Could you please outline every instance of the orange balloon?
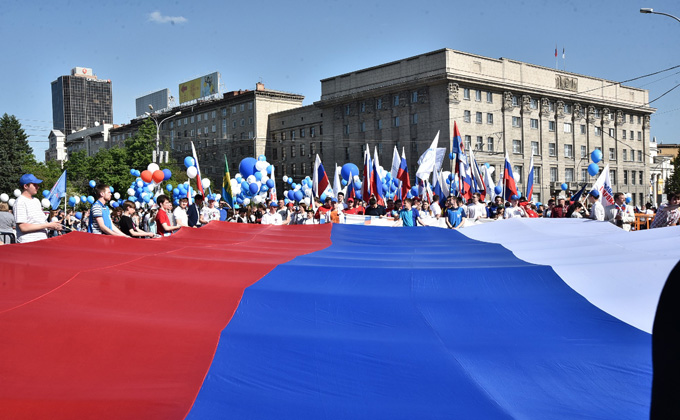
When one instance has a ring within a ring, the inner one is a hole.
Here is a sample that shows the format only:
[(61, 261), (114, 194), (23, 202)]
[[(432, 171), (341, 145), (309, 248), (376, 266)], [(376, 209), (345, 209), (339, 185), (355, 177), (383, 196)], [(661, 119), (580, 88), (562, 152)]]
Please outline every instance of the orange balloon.
[(140, 176), (143, 181), (147, 183), (150, 183), (152, 180), (152, 174), (149, 170), (145, 170), (141, 172)]
[(153, 181), (157, 183), (158, 184), (162, 182), (164, 180), (165, 176), (164, 172), (161, 170), (157, 170), (153, 172), (152, 177)]

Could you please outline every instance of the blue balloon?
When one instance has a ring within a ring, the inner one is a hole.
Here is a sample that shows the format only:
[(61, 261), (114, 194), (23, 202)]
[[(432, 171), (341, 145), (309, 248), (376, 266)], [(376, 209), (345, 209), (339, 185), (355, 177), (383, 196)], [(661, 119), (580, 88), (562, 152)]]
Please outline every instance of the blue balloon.
[(626, 197), (625, 199), (625, 203), (628, 204), (630, 204), (631, 200), (632, 202), (631, 197)]
[(324, 193), (322, 193), (319, 198), (321, 199), (319, 200), (323, 203), (324, 203), (326, 198), (326, 194)]
[(135, 202), (137, 201), (137, 197), (131, 196), (129, 196), (128, 199), (130, 201)]
[(411, 191), (413, 195), (413, 196), (417, 196), (418, 194), (418, 188), (417, 186), (413, 186), (411, 190)]
[(490, 168), (490, 164), (489, 163), (485, 163), (485, 166), (487, 169)]
[(73, 195), (71, 198), (70, 196), (68, 201), (70, 205), (74, 206), (76, 203), (75, 198)]
[(77, 220), (81, 220), (82, 218), (82, 212), (77, 212), (76, 211), (75, 216)]
[(166, 189), (168, 192), (172, 192), (173, 190), (173, 186), (170, 184), (169, 183), (166, 187)]
[(289, 177), (287, 182), (288, 182), (289, 185), (292, 185), (293, 184), (293, 180), (292, 177)]
[(115, 208), (119, 207), (119, 203), (114, 201), (111, 204), (112, 207)]
[(249, 185), (247, 181), (243, 180), (245, 181), (242, 181), (240, 185), (241, 185), (242, 190), (247, 190), (249, 189)]
[(172, 191), (174, 195), (179, 195), (180, 193), (180, 189), (176, 187), (176, 189), (175, 187)]
[(112, 186), (110, 186), (109, 189), (112, 194), (115, 192), (114, 189), (114, 187)]
[(495, 194), (499, 195), (500, 194), (501, 194), (503, 190), (501, 186), (495, 186), (494, 190)]
[(195, 165), (195, 161), (193, 157), (189, 156), (187, 156), (186, 158), (185, 156), (184, 163), (185, 167), (187, 168), (191, 167)]
[(171, 171), (168, 169), (163, 169), (164, 177), (164, 181), (166, 181), (170, 179), (172, 175)]
[(341, 175), (342, 179), (347, 180), (349, 180), (350, 174), (353, 176), (359, 175), (359, 170), (357, 166), (355, 164), (351, 163), (347, 163), (342, 166), (341, 171)]
[(265, 155), (259, 155), (257, 159), (259, 161), (266, 161), (266, 159)]
[(237, 203), (241, 204), (243, 203), (243, 199), (241, 197), (237, 197), (236, 199)]
[(292, 190), (288, 190), (290, 191), (287, 191), (286, 196), (290, 199), (288, 200), (294, 201), (294, 193), (296, 193)]
[(295, 201), (301, 201), (303, 198), (303, 193), (299, 190), (298, 190), (294, 192), (294, 197)]
[(347, 185), (347, 180), (343, 179), (341, 182), (342, 185), (345, 186)]
[(275, 186), (275, 184), (274, 180), (270, 179), (268, 179), (266, 183), (267, 187), (272, 188), (276, 187)]
[(454, 159), (454, 155), (453, 153), (449, 153), (449, 159), (452, 160)]
[(130, 175), (135, 176), (135, 169), (130, 169)]
[(93, 204), (95, 200), (93, 196), (89, 196), (88, 195), (87, 200), (90, 204)]
[(597, 163), (601, 161), (603, 156), (601, 150), (597, 149), (595, 149), (591, 154), (591, 160), (595, 163)]
[(249, 189), (250, 193), (255, 194), (259, 191), (259, 187), (257, 183), (253, 183), (249, 185)]
[(568, 184), (566, 183), (562, 183), (561, 185), (561, 189), (564, 191), (566, 191), (568, 188)]
[(87, 202), (87, 197), (83, 195), (79, 198), (81, 198), (81, 202)]
[[(179, 199), (174, 199), (173, 202), (174, 205), (177, 206), (179, 205)], [(145, 201), (147, 201), (146, 199)]]
[(46, 199), (49, 196), (50, 192), (49, 190), (45, 190), (43, 191), (43, 195)]
[(262, 173), (258, 171), (257, 173), (256, 171), (254, 175), (257, 181), (261, 181), (262, 177)]
[(363, 200), (363, 199), (362, 195), (360, 191), (355, 191), (356, 198), (359, 200)]
[(255, 165), (257, 162), (257, 160), (251, 157), (246, 157), (240, 162), (239, 167), (239, 172), (242, 176), (246, 178), (251, 175), (252, 175), (256, 172)]
[(270, 165), (266, 168), (267, 174), (271, 174), (274, 168), (273, 165)]
[(588, 171), (589, 175), (594, 176), (595, 176), (598, 174), (599, 170), (599, 166), (595, 163), (591, 163), (588, 167)]
[(265, 192), (269, 190), (269, 187), (265, 184), (263, 184), (260, 189), (260, 192)]
[(89, 182), (89, 186), (93, 188), (96, 186), (96, 182), (94, 180), (90, 180)]

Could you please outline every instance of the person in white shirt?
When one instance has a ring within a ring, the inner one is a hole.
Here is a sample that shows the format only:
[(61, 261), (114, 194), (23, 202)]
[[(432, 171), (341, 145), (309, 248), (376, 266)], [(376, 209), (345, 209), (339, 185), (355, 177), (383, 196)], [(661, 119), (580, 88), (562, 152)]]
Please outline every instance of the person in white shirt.
[(215, 220), (219, 221), (220, 217), (220, 213), (219, 209), (215, 207), (215, 196), (211, 195), (208, 198), (208, 206), (203, 208), (201, 214), (204, 220), (208, 223)]
[(277, 211), (278, 205), (275, 201), (270, 204), (269, 212), (265, 213), (262, 217), (261, 222), (262, 225), (282, 225), (283, 221), (280, 214)]
[(487, 216), (486, 206), (480, 202), (480, 193), (474, 193), (472, 197), (473, 202), (467, 205), (467, 218), (473, 221), (482, 218), (486, 218)]
[(511, 206), (505, 209), (504, 218), (507, 219), (517, 217), (527, 217), (527, 216), (523, 208), (519, 204), (519, 198), (517, 195), (513, 195), (510, 200)]
[(619, 192), (614, 194), (614, 204), (605, 207), (605, 219), (627, 231), (631, 231), (631, 224), (636, 220), (633, 211), (633, 206), (627, 206), (625, 202), (625, 195)]
[(38, 179), (32, 174), (23, 174), (20, 179), (20, 184), (22, 189), (22, 193), (15, 201), (13, 208), (13, 212), (15, 220), (16, 228), (17, 243), (26, 243), (47, 239), (47, 229), (58, 231), (62, 230), (61, 222), (48, 222), (39, 199), (33, 197), (39, 191), (39, 186), (43, 181)]
[(430, 206), (431, 212), (432, 210), (433, 217), (439, 219), (442, 213), (442, 210), (439, 204), (440, 196), (434, 193), (432, 203)]
[(188, 227), (188, 216), (187, 212), (188, 202), (188, 198), (184, 197), (179, 199), (179, 206), (174, 209), (173, 213), (175, 220), (175, 224), (184, 227)]
[(597, 190), (592, 190), (588, 195), (588, 201), (591, 205), (590, 214), (590, 219), (594, 220), (603, 221), (605, 220), (605, 212), (604, 207), (599, 200), (600, 195)]

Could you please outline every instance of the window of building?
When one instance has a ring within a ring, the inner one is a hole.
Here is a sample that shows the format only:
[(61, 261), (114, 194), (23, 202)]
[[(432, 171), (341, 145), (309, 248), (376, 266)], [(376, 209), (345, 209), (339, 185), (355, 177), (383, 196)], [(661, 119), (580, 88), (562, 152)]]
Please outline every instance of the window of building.
[(610, 179), (612, 186), (616, 185), (617, 184), (616, 177), (616, 170), (612, 169), (611, 171), (610, 169)]
[(594, 108), (594, 117), (597, 119), (601, 118), (601, 113), (600, 109), (596, 108)]
[(530, 100), (530, 108), (533, 109), (537, 109), (538, 107), (538, 100), (533, 98), (531, 99)]
[(212, 125), (211, 129), (212, 133), (216, 133), (216, 124), (212, 124)]
[(574, 168), (566, 168), (565, 171), (565, 182), (573, 182), (574, 180)]
[(310, 127), (310, 137), (315, 137), (316, 133), (316, 127)]
[(520, 127), (521, 125), (521, 121), (520, 117), (514, 117), (513, 115), (512, 120), (512, 126), (515, 127)]
[(548, 127), (550, 132), (555, 132), (556, 128), (556, 122), (554, 121), (549, 121), (548, 123)]
[(558, 176), (558, 168), (556, 167), (550, 167), (550, 182), (557, 182)]
[(464, 122), (469, 123), (471, 122), (471, 111), (467, 110), (465, 110), (464, 113)]
[(491, 113), (487, 113), (487, 124), (493, 124), (493, 114)]
[(282, 140), (286, 140), (286, 134), (285, 132), (281, 132), (281, 138)]
[(349, 135), (350, 133), (350, 128), (349, 124), (345, 124), (343, 127), (343, 131), (345, 135)]
[(587, 168), (581, 168), (580, 171), (581, 178), (580, 179), (581, 182), (587, 182), (588, 172)]
[(363, 121), (361, 122), (360, 123), (360, 132), (365, 132), (366, 130), (365, 126), (365, 122)]
[[(628, 170), (624, 170), (623, 173), (623, 185), (628, 185), (628, 176), (629, 172)], [(634, 180), (634, 175), (633, 178)]]
[(487, 151), (489, 152), (493, 152), (494, 150), (494, 138), (492, 137), (487, 137)]
[(304, 144), (300, 144), (300, 156), (305, 156), (305, 146)]
[(376, 99), (376, 109), (380, 110), (381, 108), (382, 110), (382, 100), (383, 99), (380, 98)]
[(351, 112), (350, 105), (346, 105), (345, 108), (345, 115), (350, 115), (350, 110)]
[(638, 150), (638, 162), (643, 162), (643, 154), (642, 150)]
[(570, 123), (564, 123), (564, 133), (571, 133), (572, 131), (572, 124)]
[(493, 94), (491, 92), (487, 92), (486, 95), (486, 99), (487, 103), (493, 103)]
[(629, 122), (630, 124), (634, 124), (634, 117), (635, 116), (631, 115), (629, 117)]
[(417, 103), (418, 101), (418, 93), (419, 92), (415, 91), (411, 93), (411, 103)]
[(548, 144), (549, 150), (549, 156), (556, 156), (556, 143), (550, 143)]
[(248, 105), (248, 109), (251, 110), (253, 109), (253, 102), (249, 102)]
[(534, 184), (536, 185), (540, 185), (541, 181), (541, 167), (534, 167)]
[(393, 106), (399, 106), (400, 101), (400, 97), (399, 95), (395, 95), (394, 97), (393, 95)]
[(602, 136), (602, 129), (599, 127), (595, 127), (594, 132), (595, 136), (599, 137)]
[(365, 112), (365, 102), (362, 101), (360, 104), (359, 109), (360, 107), (360, 112), (363, 113)]
[(613, 128), (609, 128), (609, 137), (614, 138), (615, 138), (615, 129)]
[(178, 127), (182, 125), (182, 120), (181, 118), (177, 120), (177, 125)]
[(623, 161), (627, 161), (628, 160), (627, 157), (627, 149), (623, 149), (622, 151), (622, 155)]
[(272, 150), (272, 157), (274, 161), (278, 160), (278, 148), (274, 147)]
[(348, 161), (350, 160), (350, 149), (349, 147), (345, 147), (345, 160)]
[(282, 146), (281, 149), (281, 157), (284, 161), (286, 158), (286, 150), (285, 146)]
[(480, 151), (483, 150), (484, 144), (483, 137), (481, 136), (477, 136), (476, 140), (475, 149)]
[(197, 122), (201, 122), (202, 118), (202, 116), (203, 115), (199, 114), (197, 116)]
[(314, 155), (316, 153), (315, 150), (315, 143), (313, 142), (311, 142), (309, 146), (310, 146), (310, 155)]
[(254, 124), (254, 120), (253, 117), (249, 117), (249, 125), (253, 125)]
[(554, 103), (550, 101), (548, 101), (548, 111), (550, 112), (554, 112)]
[(573, 145), (571, 144), (565, 144), (564, 147), (564, 154), (566, 158), (573, 158)]
[(463, 96), (465, 100), (470, 100), (470, 89), (468, 88), (464, 88), (463, 91)]
[(303, 162), (301, 164), (301, 174), (302, 176), (306, 175), (306, 164), (307, 163)]
[(513, 168), (513, 175), (517, 178), (521, 180), (523, 180), (523, 167), (520, 165), (514, 165)]
[(296, 168), (296, 164), (294, 163), (292, 164), (291, 165), (291, 175), (296, 176), (297, 174)]
[(572, 110), (572, 106), (569, 104), (564, 104), (563, 110), (564, 112), (564, 114), (571, 114)]
[(616, 153), (614, 148), (609, 148), (609, 160), (616, 160)]
[(537, 141), (532, 141), (531, 144), (532, 155), (539, 155), (539, 142)]
[(395, 116), (394, 118), (393, 116), (393, 126), (395, 127), (399, 127), (400, 123), (400, 119), (399, 116)]
[(300, 131), (300, 138), (305, 138), (306, 134), (306, 130), (305, 128), (301, 128)]
[(521, 154), (522, 152), (522, 141), (520, 140), (516, 140), (516, 139), (512, 141), (513, 151), (513, 153), (517, 154)]
[(382, 120), (380, 119), (378, 119), (377, 122), (377, 129), (380, 130), (383, 128)]
[(644, 173), (645, 172), (641, 171), (639, 173), (639, 184), (642, 185), (643, 185)]
[(634, 131), (632, 130), (630, 130), (630, 140), (634, 140), (635, 139), (634, 135)]
[(227, 114), (227, 112), (226, 108), (222, 108), (221, 110), (221, 114), (224, 118)]
[(482, 98), (482, 91), (480, 90), (476, 90), (475, 96), (475, 100), (478, 102), (481, 102)]
[(290, 148), (290, 156), (292, 157), (296, 157), (296, 149), (294, 145), (291, 145)]
[(296, 138), (296, 132), (295, 130), (291, 130), (290, 133), (290, 138), (293, 142)]
[(476, 123), (481, 124), (482, 122), (482, 112), (476, 112)]
[(637, 133), (637, 140), (640, 141), (642, 140), (642, 133), (643, 132), (639, 131)]
[(626, 139), (626, 135), (627, 131), (626, 130), (622, 130), (622, 139), (626, 140), (624, 139)]
[(240, 110), (242, 113), (245, 109), (245, 104), (240, 104)]
[(539, 127), (539, 123), (538, 119), (530, 119), (530, 128), (533, 129), (538, 129)]
[(240, 119), (240, 126), (244, 126), (245, 124), (245, 119), (241, 118), (243, 119)]
[(413, 113), (411, 117), (411, 124), (416, 125), (418, 124), (418, 115), (417, 113)]
[(513, 95), (512, 98), (512, 105), (514, 106), (518, 106), (519, 104), (519, 97), (515, 95)]
[(586, 133), (586, 125), (580, 125), (580, 134), (585, 135)]
[(464, 146), (467, 150), (471, 149), (471, 136), (467, 135), (465, 136), (464, 137)]
[(222, 135), (224, 136), (226, 134), (227, 130), (227, 121), (228, 120), (224, 119), (222, 121)]

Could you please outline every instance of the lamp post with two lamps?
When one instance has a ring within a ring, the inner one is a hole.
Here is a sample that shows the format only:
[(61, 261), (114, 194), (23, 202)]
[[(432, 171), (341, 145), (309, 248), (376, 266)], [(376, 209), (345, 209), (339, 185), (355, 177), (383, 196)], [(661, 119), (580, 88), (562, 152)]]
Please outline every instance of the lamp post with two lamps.
[[(178, 111), (173, 114), (163, 119), (159, 122), (156, 116), (150, 112), (145, 112), (145, 114), (153, 120), (156, 125), (156, 146), (155, 155), (153, 161), (156, 163), (161, 163), (160, 152), (160, 145), (159, 143), (160, 139), (159, 135), (160, 127), (164, 121), (170, 118), (180, 115), (182, 111)], [(153, 112), (153, 106), (149, 104), (149, 109)]]

